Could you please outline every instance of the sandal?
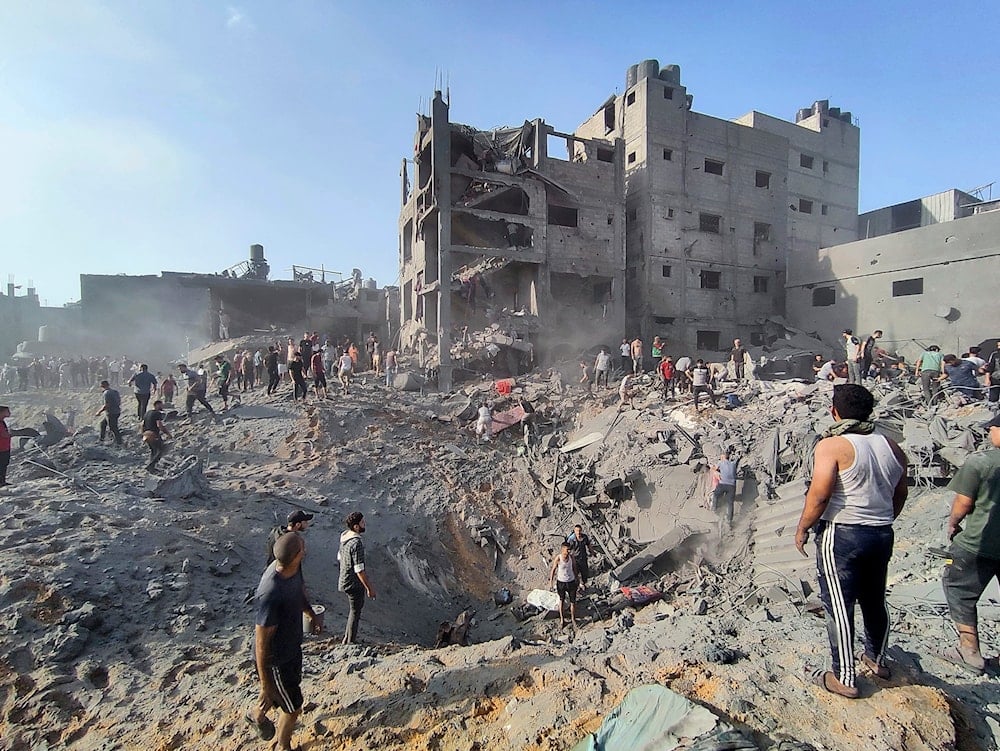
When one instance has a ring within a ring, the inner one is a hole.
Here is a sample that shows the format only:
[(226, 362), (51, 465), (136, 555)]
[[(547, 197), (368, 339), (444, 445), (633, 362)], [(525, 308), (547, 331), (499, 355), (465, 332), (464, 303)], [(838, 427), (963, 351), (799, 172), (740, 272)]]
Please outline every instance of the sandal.
[(971, 663), (961, 651), (960, 647), (951, 647), (935, 654), (937, 657), (958, 667), (964, 671), (973, 675), (980, 676), (985, 673), (985, 659), (979, 655), (975, 655)]
[(886, 666), (878, 663), (878, 662), (867, 655), (862, 655), (861, 661), (863, 665), (873, 673), (873, 674), (882, 679), (890, 679), (892, 674), (890, 669)]
[[(848, 687), (839, 682), (831, 671), (816, 669), (811, 670), (807, 668), (807, 677), (814, 684), (822, 688), (828, 692), (849, 699), (855, 699), (859, 697), (860, 693), (856, 687)], [(833, 680), (832, 684), (828, 682), (828, 678)]]
[(265, 716), (262, 722), (258, 723), (249, 711), (244, 716), (247, 722), (254, 726), (259, 738), (264, 741), (269, 741), (274, 738), (276, 731), (275, 725), (270, 719)]

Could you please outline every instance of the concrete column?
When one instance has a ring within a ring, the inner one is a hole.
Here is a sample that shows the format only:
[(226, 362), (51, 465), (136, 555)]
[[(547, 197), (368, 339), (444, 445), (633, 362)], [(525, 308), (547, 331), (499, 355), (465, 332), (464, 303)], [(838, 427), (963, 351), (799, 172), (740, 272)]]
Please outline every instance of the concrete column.
[(452, 271), (452, 261), (450, 252), (451, 238), (450, 144), (449, 105), (444, 100), (440, 91), (436, 91), (432, 104), (432, 179), (438, 213), (438, 277), (439, 289), (437, 297), (438, 312), (437, 329), (439, 349), (439, 388), (446, 392), (452, 389), (452, 365), (450, 352), (451, 330), (452, 321), (450, 279)]

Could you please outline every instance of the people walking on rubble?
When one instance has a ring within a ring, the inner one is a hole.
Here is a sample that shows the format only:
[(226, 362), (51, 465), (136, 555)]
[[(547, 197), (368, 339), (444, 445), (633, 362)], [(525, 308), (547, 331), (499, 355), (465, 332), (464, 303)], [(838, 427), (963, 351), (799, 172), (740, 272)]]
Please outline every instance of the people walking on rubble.
[(279, 538), (288, 533), (304, 533), (315, 516), (300, 509), (295, 509), (287, 515), (286, 521), (286, 525), (282, 527), (276, 527), (271, 530), (266, 541), (266, 556), (265, 567), (270, 565), (275, 559), (275, 546)]
[(711, 384), (712, 375), (711, 370), (702, 359), (698, 359), (687, 375), (690, 380), (695, 409), (699, 410), (699, 398), (702, 393), (707, 393), (712, 401), (713, 406), (717, 406), (717, 399)]
[(730, 353), (730, 361), (733, 365), (734, 377), (736, 381), (741, 381), (745, 380), (745, 363), (748, 356), (748, 352), (742, 344), (740, 337), (733, 340), (733, 347)]
[(350, 357), (352, 361), (352, 372), (360, 372), (362, 368), (359, 358), (359, 351), (357, 345), (352, 341), (348, 344), (347, 353)]
[(327, 388), (326, 369), (323, 360), (323, 352), (319, 349), (315, 349), (312, 355), (310, 366), (313, 377), (313, 382), (314, 392), (317, 398), (328, 399)]
[(631, 371), (633, 375), (640, 375), (643, 371), (643, 342), (641, 338), (637, 336), (630, 344), (630, 350), (632, 365)]
[(624, 373), (631, 372), (632, 368), (631, 353), (631, 346), (629, 340), (624, 337), (619, 348), (622, 371)]
[[(220, 354), (215, 356), (214, 360), (216, 364), (216, 373), (215, 377), (219, 395), (223, 400), (223, 410), (228, 410), (229, 406), (229, 393), (232, 376), (232, 366), (224, 356)], [(240, 404), (241, 398), (238, 393), (233, 395), (235, 403), (234, 406)]]
[(103, 443), (106, 433), (109, 429), (116, 446), (122, 446), (122, 439), (119, 427), (119, 419), (121, 411), (121, 398), (119, 392), (111, 387), (109, 382), (105, 380), (100, 383), (103, 394), (103, 405), (94, 416), (105, 415), (100, 424), (99, 441)]
[(268, 354), (264, 356), (264, 366), (267, 372), (268, 380), (266, 395), (270, 396), (275, 392), (280, 382), (279, 362), (279, 356), (274, 346), (268, 345)]
[(386, 388), (390, 388), (393, 384), (393, 381), (398, 371), (397, 351), (390, 347), (386, 352), (384, 357), (385, 383)]
[(857, 337), (853, 335), (853, 329), (844, 329), (842, 334), (845, 344), (845, 349), (847, 368), (847, 382), (853, 384), (861, 384), (861, 370), (862, 350), (860, 341)]
[(153, 405), (153, 409), (148, 411), (144, 416), (142, 426), (142, 441), (147, 444), (150, 451), (150, 460), (146, 467), (148, 472), (153, 470), (166, 451), (166, 445), (163, 440), (163, 436), (171, 437), (171, 434), (164, 424), (163, 400), (156, 400)]
[(883, 335), (882, 330), (875, 330), (872, 334), (865, 339), (861, 352), (861, 363), (860, 372), (862, 380), (870, 377), (870, 370), (874, 361), (876, 352), (876, 343)]
[(347, 595), (350, 608), (342, 644), (355, 644), (366, 594), (369, 599), (376, 599), (375, 590), (366, 571), (364, 549), (362, 537), (366, 530), (364, 515), (356, 511), (348, 515), (345, 521), (346, 529), (341, 535), (337, 558), (340, 565), (340, 573), (338, 581), (338, 589)]
[(971, 454), (953, 477), (947, 488), (955, 493), (947, 525), (947, 535), (951, 543), (943, 577), (945, 598), (960, 640), (955, 647), (944, 651), (941, 656), (975, 675), (981, 675), (985, 669), (985, 660), (981, 651), (977, 605), (986, 588), (994, 578), (1000, 578), (1000, 495), (1000, 415), (985, 424), (992, 451)]
[(179, 371), (186, 381), (186, 408), (185, 412), (188, 419), (192, 417), (194, 405), (196, 401), (202, 404), (208, 412), (214, 416), (215, 412), (206, 398), (207, 384), (204, 374), (197, 372), (193, 369), (188, 368), (186, 364), (181, 363), (177, 365)]
[(580, 575), (575, 560), (571, 554), (569, 542), (565, 541), (561, 545), (560, 552), (554, 557), (550, 571), (550, 588), (554, 588), (559, 596), (560, 627), (564, 627), (566, 622), (564, 611), (564, 606), (568, 601), (572, 626), (576, 629), (575, 607), (580, 580)]
[(658, 371), (662, 387), (664, 400), (675, 398), (675, 370), (673, 361), (671, 357), (664, 355), (658, 365)]
[(630, 409), (635, 409), (633, 401), (635, 389), (634, 390), (633, 383), (636, 376), (626, 373), (623, 377), (619, 387), (619, 410), (621, 411), (627, 404)]
[(120, 371), (121, 365), (119, 359), (113, 358), (108, 362), (109, 382), (112, 386), (117, 387), (120, 383)]
[(940, 389), (940, 382), (943, 372), (943, 356), (938, 345), (930, 345), (919, 357), (915, 364), (915, 369), (918, 374), (925, 403), (928, 407), (933, 403)]
[(569, 545), (570, 549), (570, 553), (574, 559), (579, 576), (581, 587), (585, 587), (589, 578), (589, 556), (593, 554), (590, 542), (590, 537), (583, 532), (582, 525), (576, 523), (571, 533), (567, 536), (566, 541)]
[(815, 530), (817, 570), (832, 655), (832, 671), (816, 670), (810, 675), (814, 682), (826, 690), (848, 698), (858, 698), (854, 657), (854, 605), (861, 607), (865, 630), (863, 665), (881, 678), (891, 675), (883, 660), (888, 642), (889, 623), (885, 597), (887, 570), (893, 547), (893, 523), (902, 510), (907, 497), (906, 457), (895, 441), (874, 432), (876, 426), (869, 421), (875, 400), (869, 391), (858, 384), (841, 384), (834, 387), (831, 413), (835, 422), (814, 448), (814, 468), (795, 536), (795, 546), (804, 557), (810, 532)]
[(304, 403), (307, 398), (308, 388), (303, 374), (305, 369), (302, 359), (301, 353), (296, 352), (288, 366), (293, 382), (293, 401), (297, 401), (300, 395)]
[(354, 360), (350, 355), (348, 351), (344, 350), (339, 359), (338, 368), (338, 378), (342, 388), (343, 395), (349, 395), (350, 382), (354, 371)]
[(256, 381), (256, 369), (254, 363), (253, 356), (248, 349), (243, 351), (241, 390), (245, 392), (248, 390), (253, 391)]
[(600, 387), (603, 379), (603, 386), (609, 387), (609, 378), (611, 367), (611, 357), (606, 348), (602, 347), (595, 360), (594, 369), (596, 386)]
[(692, 366), (693, 362), (690, 357), (685, 355), (679, 358), (675, 361), (675, 383), (679, 392), (688, 394), (691, 390), (691, 380), (689, 372)]
[(580, 380), (578, 381), (581, 386), (587, 390), (588, 394), (592, 393), (593, 381), (591, 374), (592, 368), (586, 362), (582, 361), (579, 364), (581, 372)]
[(730, 452), (726, 450), (717, 464), (712, 467), (718, 474), (719, 480), (713, 491), (712, 501), (714, 510), (722, 513), (726, 531), (732, 530), (733, 524), (738, 461), (733, 461)]
[[(311, 632), (318, 633), (318, 620), (308, 601), (301, 573), (301, 565), (306, 553), (305, 541), (298, 533), (283, 535), (275, 545), (276, 561), (264, 571), (256, 592), (255, 637), (255, 663), (261, 687), (256, 706), (244, 716), (254, 728), (261, 740), (269, 741), (277, 735), (275, 748), (284, 751), (292, 749), (291, 740), (303, 703), (301, 688), (302, 662), (303, 615)], [(272, 708), (280, 708), (277, 730), (267, 715)]]
[(974, 363), (960, 358), (953, 354), (946, 354), (942, 359), (942, 368), (944, 373), (939, 377), (939, 381), (947, 380), (952, 389), (959, 392), (966, 400), (973, 401), (981, 398), (982, 389), (976, 377), (977, 368)]
[(489, 406), (486, 402), (482, 402), (477, 413), (477, 422), (475, 428), (475, 432), (477, 437), (477, 441), (489, 442), (491, 440), (492, 426), (492, 414)]
[(147, 411), (150, 398), (156, 392), (158, 384), (155, 376), (148, 371), (148, 365), (141, 364), (138, 372), (129, 378), (128, 385), (133, 387), (137, 404), (137, 416), (139, 421), (142, 421)]
[(167, 376), (165, 377), (160, 385), (160, 393), (165, 403), (172, 404), (177, 388), (177, 383), (173, 376), (173, 374), (168, 372)]

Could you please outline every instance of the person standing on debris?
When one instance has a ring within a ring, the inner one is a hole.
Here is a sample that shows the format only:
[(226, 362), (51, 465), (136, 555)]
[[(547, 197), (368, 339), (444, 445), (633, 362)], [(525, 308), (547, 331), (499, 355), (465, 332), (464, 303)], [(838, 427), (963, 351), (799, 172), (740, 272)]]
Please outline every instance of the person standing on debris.
[(743, 381), (745, 378), (745, 363), (748, 353), (746, 349), (742, 344), (741, 339), (737, 338), (733, 340), (733, 347), (730, 354), (730, 360), (733, 364), (734, 376), (737, 381)]
[(673, 362), (671, 356), (664, 356), (658, 366), (660, 376), (662, 383), (663, 393), (664, 399), (673, 399), (675, 396), (675, 371)]
[(589, 560), (588, 556), (593, 553), (590, 543), (590, 537), (583, 532), (582, 525), (578, 524), (574, 526), (573, 532), (568, 535), (566, 541), (569, 545), (570, 552), (575, 562), (579, 576), (581, 589), (585, 588), (587, 582), (589, 578)]
[(261, 349), (257, 349), (254, 353), (253, 357), (254, 379), (255, 383), (259, 384), (263, 384), (264, 366), (264, 355)]
[(279, 356), (274, 346), (269, 346), (267, 355), (264, 358), (264, 363), (268, 376), (268, 384), (266, 392), (268, 396), (272, 395), (276, 390), (280, 382), (279, 363)]
[(327, 391), (326, 369), (323, 360), (323, 354), (320, 349), (316, 349), (312, 355), (310, 366), (313, 376), (315, 397), (324, 399), (328, 398)]
[[(229, 389), (232, 376), (232, 365), (221, 354), (215, 356), (214, 360), (216, 364), (216, 381), (219, 396), (223, 398), (223, 410), (228, 410), (229, 404)], [(234, 394), (235, 404), (239, 404), (241, 400), (239, 394)]]
[(381, 346), (377, 337), (372, 334), (372, 348), (369, 354), (371, 368), (377, 376), (381, 371)]
[(931, 345), (918, 357), (915, 366), (921, 385), (922, 391), (926, 405), (930, 406), (940, 390), (940, 379), (943, 372), (943, 356), (938, 345)]
[(367, 363), (370, 368), (374, 368), (374, 355), (377, 345), (377, 339), (374, 331), (372, 331), (366, 339), (365, 342), (365, 349), (367, 356)]
[(942, 359), (942, 368), (944, 372), (940, 377), (941, 381), (947, 379), (951, 387), (968, 400), (979, 400), (982, 390), (976, 376), (977, 367), (968, 360), (959, 359), (955, 354), (947, 354)]
[(874, 360), (877, 340), (883, 336), (882, 330), (876, 330), (865, 340), (862, 349), (860, 374), (863, 380), (869, 377), (872, 364)]
[(6, 423), (6, 419), (10, 417), (11, 411), (9, 407), (5, 405), (0, 405), (0, 487), (7, 486), (7, 473), (10, 462), (11, 452), (11, 433), (9, 428)]
[(390, 347), (386, 352), (384, 357), (385, 379), (386, 388), (390, 388), (392, 384), (398, 369), (397, 354), (395, 350)]
[(173, 404), (173, 400), (177, 387), (177, 383), (172, 374), (169, 372), (160, 385), (160, 392), (165, 402), (169, 404)]
[(219, 333), (220, 339), (224, 340), (229, 338), (231, 318), (221, 307), (218, 313), (219, 321)]
[(944, 658), (977, 675), (984, 673), (985, 661), (980, 648), (977, 603), (993, 578), (1000, 578), (1000, 499), (1000, 439), (1000, 415), (985, 424), (993, 450), (970, 455), (958, 470), (948, 486), (955, 494), (947, 525), (947, 534), (951, 544), (948, 562), (945, 567), (943, 581), (946, 602), (959, 635), (958, 646), (941, 654)]
[(150, 460), (146, 468), (148, 472), (153, 470), (166, 451), (166, 445), (163, 440), (163, 436), (171, 437), (171, 434), (164, 424), (163, 402), (156, 399), (152, 409), (144, 415), (142, 427), (142, 439), (150, 449)]
[(651, 346), (651, 351), (652, 361), (655, 363), (659, 363), (663, 355), (662, 351), (665, 344), (660, 336), (655, 336)]
[(636, 337), (631, 343), (630, 350), (632, 365), (632, 375), (638, 375), (643, 372), (643, 342), (640, 337)]
[(595, 380), (596, 386), (600, 387), (603, 378), (604, 387), (609, 387), (609, 378), (611, 366), (611, 357), (606, 348), (602, 347), (595, 360), (594, 368), (595, 374)]
[(585, 362), (581, 361), (579, 364), (581, 372), (581, 376), (578, 383), (587, 390), (588, 394), (592, 392), (593, 380), (591, 377), (591, 367)]
[(303, 366), (304, 375), (308, 375), (309, 373), (313, 347), (310, 332), (306, 331), (299, 343), (299, 352)]
[(210, 414), (215, 415), (214, 410), (209, 403), (206, 398), (207, 385), (204, 377), (193, 369), (189, 369), (186, 364), (181, 363), (177, 365), (179, 371), (186, 381), (186, 417), (190, 419), (192, 415), (192, 410), (196, 401), (202, 404)]
[(253, 391), (256, 381), (256, 368), (254, 364), (253, 356), (248, 349), (243, 352), (242, 375), (242, 391)]
[(1000, 339), (996, 344), (996, 349), (990, 354), (981, 370), (986, 377), (986, 385), (988, 388), (988, 405), (995, 410), (1000, 404)]
[(338, 589), (346, 594), (349, 600), (350, 609), (342, 644), (356, 644), (358, 629), (366, 595), (373, 600), (377, 597), (366, 571), (364, 548), (361, 536), (366, 532), (364, 515), (356, 511), (349, 514), (345, 521), (346, 529), (340, 537), (340, 547), (337, 558), (340, 565), (340, 574), (338, 582)]
[(853, 645), (855, 603), (861, 607), (865, 633), (865, 650), (861, 662), (879, 677), (890, 677), (883, 661), (888, 642), (889, 622), (885, 598), (886, 575), (893, 548), (893, 522), (902, 511), (907, 497), (906, 457), (895, 441), (875, 433), (875, 425), (869, 421), (875, 399), (865, 387), (855, 384), (835, 385), (831, 412), (835, 422), (814, 448), (814, 469), (795, 537), (795, 546), (804, 557), (810, 530), (816, 533), (816, 558), (821, 597), (825, 609), (832, 656), (832, 671), (817, 671), (810, 677), (825, 690), (849, 698), (857, 698)]
[(354, 361), (346, 349), (339, 358), (338, 371), (338, 378), (341, 384), (343, 394), (348, 396), (351, 378), (354, 370)]
[(100, 386), (103, 392), (103, 406), (94, 416), (105, 415), (100, 424), (99, 442), (103, 442), (107, 431), (109, 430), (117, 446), (122, 446), (122, 438), (118, 426), (121, 409), (121, 398), (118, 391), (110, 387), (110, 383), (106, 380), (101, 382)]
[(860, 365), (862, 357), (861, 344), (859, 339), (853, 335), (853, 329), (845, 329), (842, 335), (845, 342), (845, 347), (847, 370), (848, 371), (847, 382), (851, 384), (861, 384), (861, 374)]
[(133, 386), (137, 403), (137, 417), (141, 421), (146, 414), (151, 396), (156, 391), (158, 383), (156, 377), (148, 371), (148, 365), (141, 363), (139, 371), (130, 378), (127, 385)]
[(274, 550), (277, 542), (279, 538), (288, 533), (304, 533), (315, 516), (300, 509), (296, 509), (288, 514), (285, 527), (276, 527), (272, 529), (268, 536), (266, 544), (266, 561), (265, 566), (269, 566), (276, 558)]
[(348, 347), (347, 352), (352, 361), (352, 371), (359, 373), (362, 367), (359, 357), (360, 357), (357, 345), (352, 340)]
[(308, 388), (303, 374), (305, 367), (302, 360), (302, 355), (297, 352), (288, 366), (293, 382), (293, 401), (298, 400), (300, 393), (304, 403), (307, 398)]
[(560, 623), (561, 627), (565, 626), (564, 603), (569, 602), (570, 617), (573, 628), (578, 627), (575, 618), (575, 606), (580, 577), (575, 560), (570, 553), (570, 542), (563, 542), (560, 551), (553, 560), (550, 572), (550, 587), (554, 587), (559, 596), (560, 611)]
[(486, 402), (482, 402), (478, 410), (477, 422), (475, 427), (475, 431), (478, 441), (483, 441), (488, 442), (491, 440), (492, 426), (492, 414), (489, 406)]
[(633, 401), (634, 393), (633, 383), (635, 376), (626, 373), (623, 377), (619, 387), (619, 398), (620, 396), (619, 408), (620, 412), (627, 404), (630, 409), (635, 409)]
[(248, 712), (245, 717), (262, 740), (268, 741), (275, 737), (276, 727), (266, 714), (274, 707), (280, 708), (275, 749), (290, 751), (292, 735), (304, 701), (301, 690), (302, 660), (303, 614), (307, 617), (309, 630), (316, 634), (318, 630), (318, 622), (307, 598), (301, 573), (301, 565), (306, 553), (305, 541), (299, 534), (285, 534), (275, 545), (276, 561), (267, 567), (261, 578), (256, 594), (255, 639), (255, 662), (261, 689), (255, 709)]
[(718, 464), (712, 468), (719, 474), (719, 481), (713, 492), (713, 507), (716, 512), (723, 511), (727, 530), (731, 530), (733, 526), (734, 510), (738, 461), (732, 461), (730, 453), (727, 449), (723, 454)]
[(620, 356), (622, 369), (623, 373), (627, 373), (632, 370), (631, 353), (631, 346), (627, 338), (623, 338), (620, 348)]
[(712, 401), (713, 406), (717, 406), (717, 399), (711, 385), (711, 381), (712, 375), (711, 370), (702, 359), (698, 359), (693, 367), (688, 374), (692, 388), (695, 409), (699, 410), (699, 396), (703, 393), (707, 393)]

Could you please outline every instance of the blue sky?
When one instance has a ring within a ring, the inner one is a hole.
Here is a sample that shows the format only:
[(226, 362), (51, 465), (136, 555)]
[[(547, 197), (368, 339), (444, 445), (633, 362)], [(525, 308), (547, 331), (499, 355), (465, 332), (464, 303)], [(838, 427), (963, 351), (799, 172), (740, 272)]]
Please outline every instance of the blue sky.
[(679, 65), (697, 111), (729, 119), (754, 109), (787, 119), (819, 98), (856, 114), (862, 137), (861, 211), (954, 187), (966, 189), (990, 182), (998, 173), (996, 49), (1000, 4), (907, 2), (586, 2), (344, 2), (296, 0), (227, 3), (208, 0), (6, 0), (0, 6), (0, 282), (33, 280), (44, 302), (56, 306), (79, 297), (78, 273), (156, 274), (161, 270), (217, 271), (245, 259), (250, 243), (264, 243), (274, 278), (289, 278), (292, 263), (349, 272), (355, 266), (385, 285), (395, 281), (400, 161), (411, 152), (416, 113), (432, 94), (437, 75), (445, 76), (451, 91), (452, 119), (486, 128), (541, 116), (560, 130), (572, 130), (623, 84), (627, 66), (648, 57)]

